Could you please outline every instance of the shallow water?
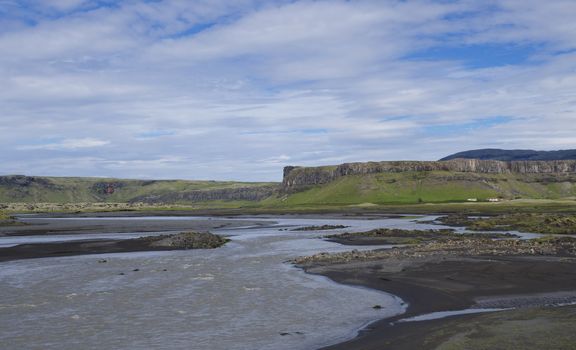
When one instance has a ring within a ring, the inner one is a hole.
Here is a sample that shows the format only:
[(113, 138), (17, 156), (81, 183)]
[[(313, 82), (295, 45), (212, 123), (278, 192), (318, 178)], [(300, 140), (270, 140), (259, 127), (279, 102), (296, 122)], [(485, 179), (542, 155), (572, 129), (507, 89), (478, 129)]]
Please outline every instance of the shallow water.
[[(322, 235), (346, 231), (361, 231), (383, 227), (411, 229), (437, 229), (442, 227), (404, 219), (376, 219), (366, 220), (273, 218), (270, 227), (220, 230), (214, 231), (231, 237), (232, 241), (220, 249), (182, 251), (125, 253), (13, 261), (0, 264), (0, 343), (3, 349), (212, 349), (312, 349), (353, 338), (358, 329), (370, 322), (403, 312), (404, 308), (398, 298), (382, 292), (337, 284), (323, 277), (307, 274), (285, 262), (298, 256), (355, 249), (375, 249), (375, 246), (344, 246), (316, 238)], [(341, 223), (351, 228), (319, 232), (309, 231), (285, 231), (286, 225), (303, 226)], [(29, 239), (61, 239), (53, 236), (31, 237), (18, 237), (21, 243)], [(186, 220), (182, 217), (156, 217), (155, 220)], [(9, 243), (15, 237), (0, 237), (0, 245)], [(66, 235), (65, 239), (74, 239), (80, 235)], [(135, 234), (118, 234), (126, 239)], [(106, 218), (106, 220), (126, 220), (126, 218)], [(83, 235), (94, 239), (99, 234)], [(108, 263), (98, 263), (101, 258), (106, 258)], [(382, 309), (374, 310), (373, 305), (381, 305)]]
[[(328, 232), (301, 232), (281, 231), (277, 226), (259, 229), (249, 228), (217, 231), (231, 236), (232, 241), (221, 249), (205, 250), (110, 254), (14, 261), (0, 264), (0, 343), (3, 349), (143, 349), (156, 348), (179, 349), (311, 349), (352, 338), (359, 328), (371, 321), (403, 312), (400, 300), (388, 294), (361, 288), (340, 285), (320, 276), (309, 275), (287, 263), (289, 259), (322, 251), (338, 251), (354, 249), (373, 249), (373, 247), (347, 247), (315, 238)], [(278, 225), (311, 225), (328, 223), (350, 225), (349, 230), (361, 230), (385, 226), (415, 226), (410, 221), (393, 219), (377, 220), (317, 220), (277, 219)], [(57, 237), (17, 237), (20, 242), (37, 239), (61, 239)], [(65, 239), (99, 236), (95, 235), (66, 235)], [(2, 237), (0, 244), (7, 244), (16, 237)], [(384, 306), (379, 311), (372, 308), (376, 304)], [(98, 263), (101, 258), (106, 258), (108, 263)]]
[(137, 238), (145, 236), (149, 236), (160, 235), (170, 233), (176, 233), (180, 231), (160, 231), (158, 232), (146, 232), (124, 233), (107, 233), (85, 234), (46, 235), (24, 236), (10, 236), (0, 237), (0, 248), (12, 247), (17, 245), (24, 244), (44, 243), (67, 242), (90, 240), (121, 239), (128, 239)]

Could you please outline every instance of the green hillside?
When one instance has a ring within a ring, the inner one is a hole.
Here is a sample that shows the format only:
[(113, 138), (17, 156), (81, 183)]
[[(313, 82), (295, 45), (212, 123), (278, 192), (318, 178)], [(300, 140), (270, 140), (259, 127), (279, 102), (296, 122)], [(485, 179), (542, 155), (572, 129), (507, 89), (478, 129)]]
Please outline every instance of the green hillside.
[[(206, 192), (226, 189), (230, 190), (252, 188), (256, 189), (266, 186), (272, 186), (276, 184), (268, 183), (224, 182), (210, 181), (164, 180), (132, 180), (105, 178), (48, 177), (32, 177), (16, 175), (18, 176), (0, 176), (0, 202), (7, 203), (79, 203), (83, 202), (92, 203), (100, 202), (115, 203), (129, 202), (143, 197), (164, 196), (172, 194), (188, 193), (198, 191)], [(224, 192), (219, 200), (226, 200)]]
[(498, 174), (483, 174), (437, 171), (428, 172), (410, 172), (369, 174), (344, 176), (326, 184), (313, 186), (305, 190), (266, 200), (265, 203), (272, 206), (331, 205), (384, 204), (442, 203), (453, 202), (464, 202), (473, 198), (479, 201), (485, 201), (491, 198), (514, 199), (522, 198), (541, 199), (558, 199), (576, 196), (576, 178), (568, 177), (557, 177), (538, 175)]
[[(276, 209), (387, 205), (427, 203), (449, 203), (468, 202), (472, 199), (482, 202), (492, 198), (507, 200), (516, 199), (576, 199), (576, 174), (487, 174), (468, 172), (436, 171), (402, 171), (341, 176), (324, 184), (285, 188), (276, 183), (261, 183), (167, 180), (124, 180), (120, 179), (0, 176), (0, 203), (141, 203), (147, 206), (178, 205), (194, 204), (197, 208), (245, 208)], [(308, 169), (303, 169), (306, 176)], [(317, 175), (310, 170), (313, 177)]]

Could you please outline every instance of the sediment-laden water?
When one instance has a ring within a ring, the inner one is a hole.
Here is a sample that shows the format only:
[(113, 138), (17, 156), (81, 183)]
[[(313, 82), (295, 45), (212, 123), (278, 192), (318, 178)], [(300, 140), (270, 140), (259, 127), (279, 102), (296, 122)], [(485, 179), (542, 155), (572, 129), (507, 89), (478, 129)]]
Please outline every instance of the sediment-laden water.
[[(297, 256), (325, 252), (375, 248), (343, 246), (322, 240), (317, 236), (344, 230), (319, 232), (309, 231), (284, 231), (285, 225), (301, 226), (327, 224), (341, 224), (351, 226), (347, 231), (356, 231), (382, 227), (417, 228), (439, 228), (402, 219), (351, 220), (329, 219), (320, 220), (272, 218), (280, 226), (263, 228), (243, 228), (216, 232), (232, 236), (232, 241), (220, 249), (98, 255), (24, 260), (0, 263), (0, 343), (3, 349), (231, 349), (311, 349), (349, 339), (364, 325), (375, 320), (403, 312), (403, 307), (396, 297), (380, 292), (337, 284), (325, 278), (307, 274), (285, 262)], [(0, 244), (10, 245), (10, 237), (1, 237)], [(34, 236), (33, 240), (54, 240), (58, 238)], [(18, 243), (26, 242), (26, 237), (18, 237)], [(118, 234), (125, 239), (134, 235)], [(373, 305), (381, 305), (383, 309), (373, 309)], [(184, 219), (163, 217), (162, 220)]]

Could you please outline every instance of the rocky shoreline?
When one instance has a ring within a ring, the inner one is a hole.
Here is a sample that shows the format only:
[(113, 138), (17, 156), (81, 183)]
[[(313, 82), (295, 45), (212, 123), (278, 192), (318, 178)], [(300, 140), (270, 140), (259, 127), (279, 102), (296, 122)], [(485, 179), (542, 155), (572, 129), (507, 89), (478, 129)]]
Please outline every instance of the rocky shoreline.
[[(364, 232), (328, 236), (337, 242), (349, 239), (352, 245), (356, 242), (382, 242), (391, 237), (421, 240), (420, 242), (387, 249), (333, 253), (320, 253), (312, 256), (296, 258), (292, 262), (309, 273), (323, 275), (339, 283), (362, 286), (380, 290), (398, 296), (408, 305), (405, 314), (379, 321), (362, 330), (354, 340), (324, 348), (329, 350), (424, 349), (438, 349), (453, 343), (454, 339), (444, 335), (454, 333), (456, 321), (485, 324), (483, 320), (492, 318), (507, 322), (507, 315), (523, 315), (521, 310), (531, 310), (535, 318), (525, 321), (543, 327), (548, 320), (540, 321), (539, 317), (547, 317), (555, 321), (557, 316), (568, 318), (571, 325), (576, 325), (576, 314), (566, 316), (565, 308), (560, 306), (576, 302), (576, 239), (569, 237), (546, 237), (529, 240), (524, 240), (476, 235), (460, 235), (451, 231), (437, 230), (424, 231), (410, 230), (381, 229)], [(418, 316), (439, 312), (466, 310), (472, 308), (515, 309), (488, 316), (478, 314), (415, 322), (397, 322)], [(563, 339), (561, 344), (576, 342), (576, 336), (559, 325), (555, 329)], [(475, 342), (468, 336), (475, 330), (467, 328), (457, 335), (469, 343)], [(533, 337), (528, 327), (525, 331), (519, 330), (513, 335), (523, 339)], [(525, 347), (522, 349), (538, 349), (538, 347)], [(486, 344), (495, 339), (489, 338)]]
[(451, 229), (429, 230), (409, 230), (389, 228), (381, 228), (363, 232), (348, 232), (324, 236), (326, 240), (346, 245), (379, 245), (390, 244), (395, 245), (416, 244), (428, 242), (433, 242), (453, 240), (461, 240), (473, 238), (496, 239), (517, 238), (517, 235), (506, 233), (490, 233), (460, 234)]
[(394, 247), (390, 249), (383, 249), (367, 251), (358, 251), (335, 253), (321, 253), (306, 257), (300, 257), (292, 261), (297, 265), (304, 267), (380, 260), (389, 259), (404, 259), (434, 257), (456, 257), (479, 256), (555, 256), (576, 257), (576, 239), (567, 237), (563, 238), (527, 240), (496, 240), (480, 238), (454, 239), (443, 241), (437, 241), (405, 247)]
[(576, 234), (576, 215), (570, 214), (530, 213), (515, 213), (513, 214), (507, 214), (485, 217), (471, 217), (467, 215), (460, 214), (441, 217), (436, 220), (439, 223), (450, 226), (465, 227), (470, 230), (477, 231), (506, 231), (513, 230), (525, 232), (548, 234)]

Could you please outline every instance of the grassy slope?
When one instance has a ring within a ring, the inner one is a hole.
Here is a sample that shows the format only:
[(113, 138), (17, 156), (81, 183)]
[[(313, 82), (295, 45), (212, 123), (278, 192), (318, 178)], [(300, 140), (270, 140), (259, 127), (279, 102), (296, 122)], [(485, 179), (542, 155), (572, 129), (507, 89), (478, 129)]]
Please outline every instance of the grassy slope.
[(503, 197), (508, 199), (519, 198), (546, 199), (558, 199), (576, 196), (576, 184), (566, 182), (554, 183), (547, 179), (528, 176), (523, 178), (513, 175), (493, 175), (465, 173), (438, 172), (419, 172), (389, 173), (347, 176), (330, 183), (292, 194), (286, 197), (266, 201), (265, 204), (272, 206), (294, 207), (312, 205), (352, 205), (365, 203), (380, 204), (448, 203), (465, 201), (469, 198), (476, 198), (480, 201), (495, 197)]
[[(52, 185), (47, 186), (42, 183), (34, 182), (27, 186), (5, 185), (0, 185), (0, 202), (48, 203), (101, 202), (118, 203), (127, 202), (133, 198), (141, 195), (162, 194), (173, 192), (182, 192), (196, 190), (204, 190), (255, 186), (266, 185), (270, 183), (252, 183), (230, 182), (173, 180), (151, 181), (94, 178), (52, 177), (42, 177)], [(117, 187), (113, 194), (104, 194), (94, 190), (93, 186), (98, 183), (119, 183), (123, 186)]]

